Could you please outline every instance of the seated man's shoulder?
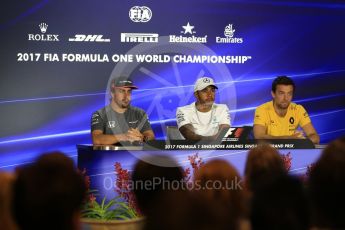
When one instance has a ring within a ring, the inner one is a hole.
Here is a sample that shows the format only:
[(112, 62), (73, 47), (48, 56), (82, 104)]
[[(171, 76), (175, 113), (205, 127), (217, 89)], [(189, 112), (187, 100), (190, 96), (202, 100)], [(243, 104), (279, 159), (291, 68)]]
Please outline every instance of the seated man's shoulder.
[(146, 115), (146, 112), (142, 109), (138, 107), (132, 106), (131, 106), (127, 109), (132, 113), (142, 115)]
[(195, 108), (194, 103), (191, 104), (183, 106), (177, 108), (177, 111), (181, 111), (186, 112), (190, 111), (195, 110)]
[(106, 108), (104, 107), (92, 113), (91, 124), (91, 130), (92, 132), (96, 130), (101, 130), (103, 132), (105, 127), (105, 123), (109, 120), (107, 120), (106, 112)]
[(274, 110), (273, 103), (274, 102), (271, 101), (264, 103), (260, 105), (255, 109), (257, 110)]
[(98, 109), (98, 110), (93, 112), (92, 114), (92, 118), (95, 118), (99, 116), (104, 116), (102, 115), (106, 114), (106, 107), (102, 107), (104, 108)]
[(291, 103), (290, 109), (291, 107), (291, 112), (294, 114), (296, 114), (296, 116), (301, 116), (299, 117), (307, 118), (309, 117), (308, 113), (304, 107), (302, 105), (294, 103)]
[(214, 108), (216, 109), (223, 110), (228, 110), (228, 106), (225, 104), (214, 104)]
[(298, 110), (303, 109), (303, 106), (299, 104), (297, 104), (293, 102), (290, 103), (290, 108), (293, 110)]

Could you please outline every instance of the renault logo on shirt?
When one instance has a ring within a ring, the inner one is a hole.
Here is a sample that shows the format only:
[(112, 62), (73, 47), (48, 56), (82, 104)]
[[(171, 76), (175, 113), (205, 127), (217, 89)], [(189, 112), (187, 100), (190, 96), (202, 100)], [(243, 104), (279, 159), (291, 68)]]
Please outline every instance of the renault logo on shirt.
[(292, 117), (291, 116), (289, 120), (290, 124), (294, 124), (294, 118)]

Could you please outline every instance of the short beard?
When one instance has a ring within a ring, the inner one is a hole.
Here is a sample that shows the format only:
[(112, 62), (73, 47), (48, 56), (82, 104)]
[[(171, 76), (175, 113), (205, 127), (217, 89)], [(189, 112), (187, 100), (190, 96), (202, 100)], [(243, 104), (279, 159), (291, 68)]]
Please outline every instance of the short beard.
[(199, 102), (198, 104), (199, 106), (204, 108), (211, 107), (213, 106), (214, 102), (215, 101), (209, 101), (211, 102), (207, 102), (201, 103)]
[(214, 103), (214, 101), (210, 101), (212, 102), (206, 102), (202, 105), (208, 106), (212, 106)]
[(115, 100), (113, 100), (114, 102), (119, 108), (124, 109), (128, 108), (130, 105), (130, 103), (126, 104), (121, 102), (122, 101), (118, 102)]
[(128, 108), (130, 105), (130, 103), (126, 104), (121, 104), (120, 107), (123, 108)]
[(277, 105), (278, 108), (284, 110), (288, 108), (290, 104), (289, 102), (286, 107), (284, 107), (278, 104)]

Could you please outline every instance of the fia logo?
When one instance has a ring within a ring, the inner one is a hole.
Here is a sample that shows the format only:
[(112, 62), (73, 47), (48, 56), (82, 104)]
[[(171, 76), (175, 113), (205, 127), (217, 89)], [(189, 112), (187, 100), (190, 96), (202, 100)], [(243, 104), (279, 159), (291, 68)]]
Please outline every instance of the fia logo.
[(129, 18), (134, 22), (149, 22), (152, 17), (152, 12), (150, 8), (145, 6), (133, 6), (129, 11)]

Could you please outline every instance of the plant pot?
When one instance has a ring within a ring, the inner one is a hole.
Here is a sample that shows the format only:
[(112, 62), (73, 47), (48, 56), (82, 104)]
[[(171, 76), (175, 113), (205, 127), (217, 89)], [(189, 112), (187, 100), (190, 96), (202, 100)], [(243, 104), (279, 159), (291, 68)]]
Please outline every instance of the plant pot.
[(94, 230), (139, 230), (143, 229), (145, 222), (145, 218), (141, 217), (142, 218), (138, 218), (127, 220), (108, 220), (110, 221), (92, 219), (84, 218), (81, 219), (81, 222), (89, 227), (91, 227), (87, 229)]

